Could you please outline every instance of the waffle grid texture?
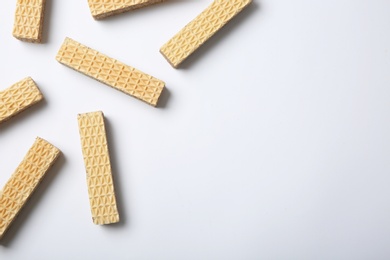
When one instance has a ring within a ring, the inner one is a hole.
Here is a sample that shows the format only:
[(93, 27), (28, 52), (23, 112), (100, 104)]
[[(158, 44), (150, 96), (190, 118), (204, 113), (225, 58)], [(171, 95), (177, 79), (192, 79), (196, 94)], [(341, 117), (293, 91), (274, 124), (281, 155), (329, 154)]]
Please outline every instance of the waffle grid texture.
[(30, 42), (39, 43), (42, 41), (42, 37), (44, 14), (45, 4), (46, 0), (17, 0), (14, 25), (13, 30), (13, 36), (18, 39)]
[(187, 25), (165, 44), (161, 47), (160, 52), (168, 61), (172, 66), (176, 68), (189, 56), (202, 45), (212, 36), (227, 23), (245, 8), (253, 0), (215, 0), (212, 4)]
[(0, 238), (2, 237), (36, 188), (41, 181), (45, 174), (60, 154), (60, 150), (43, 139), (38, 137), (14, 173), (10, 178), (0, 193)]
[(43, 96), (33, 80), (29, 77), (16, 83), (10, 87), (0, 92), (0, 123), (4, 122), (14, 116), (33, 105), (42, 100)]
[(77, 42), (69, 38), (66, 38), (57, 55), (56, 58), (60, 63), (97, 80), (107, 85), (139, 99), (155, 107), (156, 105), (165, 85), (163, 81), (157, 79), (130, 66), (124, 64)]
[(110, 160), (105, 128), (103, 112), (93, 112), (78, 115), (78, 121), (82, 150), (87, 176), (87, 183), (93, 223), (100, 225), (119, 222), (119, 216), (117, 208), (113, 181), (112, 177)]

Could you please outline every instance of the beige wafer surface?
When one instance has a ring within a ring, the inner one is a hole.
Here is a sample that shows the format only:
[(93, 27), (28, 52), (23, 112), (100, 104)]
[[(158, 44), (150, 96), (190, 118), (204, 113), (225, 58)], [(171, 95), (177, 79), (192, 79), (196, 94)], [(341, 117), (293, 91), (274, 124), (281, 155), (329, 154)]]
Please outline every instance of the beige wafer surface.
[(12, 117), (31, 106), (42, 100), (43, 96), (33, 80), (29, 77), (28, 77), (6, 89), (0, 92), (0, 123), (5, 121)]
[(164, 82), (149, 75), (98, 52), (69, 38), (66, 38), (56, 57), (57, 61), (73, 69), (93, 78), (114, 88), (148, 103), (153, 106), (156, 106), (161, 93), (165, 85)]
[(78, 122), (82, 149), (87, 175), (87, 180), (90, 204), (93, 222), (98, 225), (109, 224), (119, 222), (119, 216), (117, 208), (109, 155), (103, 113), (99, 111), (100, 112), (92, 112), (78, 115)]
[(55, 147), (46, 141), (38, 137), (33, 145), (29, 150), (27, 154), (14, 173), (5, 185), (3, 189), (0, 193), (0, 238), (3, 236), (21, 209), (25, 204), (44, 176), (47, 171), (60, 154), (60, 150)]
[(42, 35), (44, 14), (45, 4), (46, 0), (17, 0), (17, 4), (15, 14), (15, 18), (13, 32), (13, 36), (21, 40), (30, 42), (39, 43), (41, 42)]
[(196, 50), (228, 22), (246, 7), (252, 0), (215, 0), (212, 4), (192, 21), (188, 24), (171, 39), (161, 47), (160, 51), (172, 66), (176, 68), (190, 55)]
[(121, 13), (139, 8), (157, 3), (164, 1), (165, 0), (88, 0), (88, 2), (92, 15), (96, 19), (101, 19), (113, 15)]

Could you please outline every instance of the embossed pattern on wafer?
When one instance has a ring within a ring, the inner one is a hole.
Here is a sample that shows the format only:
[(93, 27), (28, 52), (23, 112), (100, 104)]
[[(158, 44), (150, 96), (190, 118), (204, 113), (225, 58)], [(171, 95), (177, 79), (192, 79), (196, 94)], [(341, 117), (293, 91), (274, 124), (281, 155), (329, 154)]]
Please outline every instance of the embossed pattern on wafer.
[(98, 52), (69, 38), (66, 38), (56, 57), (57, 61), (71, 68), (95, 79), (105, 84), (148, 103), (153, 106), (156, 106), (161, 93), (165, 85), (164, 82), (149, 75)]
[(25, 204), (44, 176), (47, 171), (60, 154), (60, 150), (44, 140), (38, 137), (33, 145), (29, 150), (27, 154), (14, 173), (5, 185), (0, 195), (0, 238), (3, 236), (21, 209)]
[(5, 121), (12, 117), (31, 106), (42, 100), (43, 96), (33, 80), (28, 77), (6, 89), (0, 92), (0, 123)]
[(176, 68), (190, 55), (196, 50), (228, 22), (253, 0), (215, 0), (212, 4), (193, 20), (188, 24), (171, 39), (161, 47), (160, 51), (172, 66)]
[(31, 42), (40, 43), (42, 39), (43, 24), (45, 4), (46, 0), (17, 0), (17, 4), (15, 14), (15, 18), (13, 30), (13, 36), (21, 40)]
[(102, 112), (90, 112), (92, 113), (79, 114), (78, 117), (79, 130), (81, 139), (82, 150), (86, 169), (88, 189), (90, 203), (93, 222), (98, 225), (109, 224), (119, 222), (119, 216), (117, 208), (109, 155), (104, 120), (104, 116)]
[(121, 13), (139, 8), (157, 3), (164, 1), (165, 0), (87, 0), (91, 11), (92, 16), (96, 19), (101, 19), (113, 15)]

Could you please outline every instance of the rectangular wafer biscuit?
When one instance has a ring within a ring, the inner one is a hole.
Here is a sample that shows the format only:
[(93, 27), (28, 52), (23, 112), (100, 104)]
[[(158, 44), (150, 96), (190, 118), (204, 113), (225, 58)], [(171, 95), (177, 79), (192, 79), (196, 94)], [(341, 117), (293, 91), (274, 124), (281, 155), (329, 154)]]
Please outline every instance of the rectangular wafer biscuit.
[(15, 18), (13, 30), (13, 36), (18, 39), (29, 42), (40, 43), (42, 39), (43, 24), (45, 4), (46, 0), (17, 0), (17, 4), (15, 14)]
[(44, 98), (32, 78), (28, 77), (16, 83), (10, 87), (0, 92), (0, 123), (5, 121), (40, 101)]
[(119, 214), (117, 208), (113, 181), (112, 177), (110, 160), (104, 121), (104, 116), (101, 111), (88, 113), (78, 114), (78, 121), (82, 150), (87, 176), (88, 190), (93, 223), (100, 225), (119, 222)]
[(127, 94), (135, 97), (153, 106), (156, 106), (161, 93), (165, 85), (164, 82), (149, 75), (98, 52), (69, 38), (66, 38), (56, 57), (57, 61), (71, 68), (95, 79)]
[(41, 138), (38, 137), (14, 173), (5, 185), (0, 195), (0, 238), (2, 237), (14, 220), (33, 192), (37, 187), (48, 170), (60, 154), (60, 150)]
[(101, 19), (113, 15), (121, 13), (139, 8), (157, 3), (164, 1), (165, 0), (87, 0), (91, 11), (92, 16), (96, 19)]
[(160, 51), (172, 66), (176, 68), (190, 55), (195, 51), (212, 36), (228, 22), (246, 7), (253, 0), (216, 0), (206, 9), (165, 44), (161, 47)]

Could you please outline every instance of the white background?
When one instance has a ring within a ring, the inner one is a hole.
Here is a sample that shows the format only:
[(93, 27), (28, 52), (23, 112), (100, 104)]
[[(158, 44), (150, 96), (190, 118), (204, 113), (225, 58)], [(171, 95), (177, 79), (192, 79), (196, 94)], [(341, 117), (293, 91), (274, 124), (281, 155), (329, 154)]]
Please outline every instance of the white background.
[[(210, 4), (210, 0), (169, 0), (161, 4), (98, 21), (92, 19), (86, 0), (48, 0), (44, 34), (45, 43), (40, 45), (21, 42), (11, 36), (16, 1), (0, 1), (0, 89), (4, 89), (27, 76), (32, 76), (44, 94), (46, 101), (28, 110), (0, 126), (0, 186), (4, 185), (38, 135), (62, 149), (62, 155), (0, 243), (0, 259), (281, 259), (390, 259), (390, 104), (390, 0), (333, 0), (323, 1), (301, 0), (257, 0), (204, 46), (178, 70), (173, 69), (159, 53), (159, 48), (180, 29)], [(77, 113), (102, 110), (106, 116), (109, 145), (122, 223), (110, 226), (97, 226), (92, 224), (76, 117)], [(55, 55), (66, 36), (163, 80), (168, 84), (159, 106), (155, 108), (69, 69), (55, 61)]]

